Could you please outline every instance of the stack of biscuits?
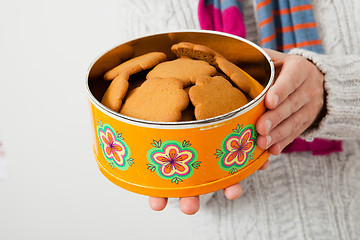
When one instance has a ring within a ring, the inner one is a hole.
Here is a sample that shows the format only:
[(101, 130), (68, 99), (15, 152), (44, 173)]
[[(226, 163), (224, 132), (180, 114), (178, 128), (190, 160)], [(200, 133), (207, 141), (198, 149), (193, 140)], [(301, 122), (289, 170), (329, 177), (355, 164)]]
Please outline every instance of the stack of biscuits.
[[(240, 68), (215, 51), (203, 45), (199, 45), (187, 42), (181, 42), (170, 47), (177, 57), (175, 60), (167, 61), (166, 53), (158, 52), (153, 52), (130, 59), (105, 73), (104, 80), (112, 81), (102, 98), (101, 103), (113, 111), (138, 119), (160, 122), (171, 122), (200, 120), (215, 117), (232, 111), (244, 105), (257, 96), (264, 90), (263, 86)], [(147, 72), (146, 79), (140, 86), (132, 87), (131, 76), (146, 70)]]

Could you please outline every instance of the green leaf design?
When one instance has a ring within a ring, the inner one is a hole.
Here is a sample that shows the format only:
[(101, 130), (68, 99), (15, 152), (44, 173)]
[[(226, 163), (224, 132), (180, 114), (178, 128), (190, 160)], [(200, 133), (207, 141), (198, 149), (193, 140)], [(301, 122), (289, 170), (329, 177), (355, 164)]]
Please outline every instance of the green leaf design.
[(200, 167), (201, 162), (199, 161), (197, 161), (191, 164), (193, 168), (198, 169), (199, 165)]
[(116, 132), (116, 137), (119, 139), (124, 140), (123, 136), (122, 138), (122, 133), (120, 133)]
[(237, 129), (233, 129), (234, 132), (240, 134), (243, 128), (243, 125), (239, 126), (239, 123), (236, 128)]
[(146, 169), (148, 169), (152, 172), (156, 170), (156, 167), (155, 166), (151, 164), (147, 164), (148, 168)]
[(134, 165), (134, 161), (133, 160), (135, 159), (130, 158), (126, 160), (130, 167), (131, 166), (132, 166), (133, 163)]
[(191, 145), (189, 142), (189, 141), (184, 140), (182, 144), (183, 147), (190, 147)]
[(177, 183), (182, 182), (184, 181), (180, 178), (176, 177), (175, 177), (170, 181), (173, 183), (179, 184)]
[(216, 158), (218, 158), (222, 157), (224, 153), (219, 149), (216, 149), (216, 153), (213, 155), (216, 155)]
[(162, 143), (161, 140), (161, 138), (158, 142), (155, 140), (152, 141), (154, 142), (150, 145), (152, 145), (157, 148), (161, 148)]
[(98, 125), (101, 127), (103, 127), (103, 124), (101, 120), (99, 118), (98, 123)]
[(239, 171), (235, 168), (232, 168), (229, 172), (230, 176), (231, 175), (235, 173)]
[(111, 161), (110, 165), (114, 170), (116, 167), (116, 165), (112, 162)]

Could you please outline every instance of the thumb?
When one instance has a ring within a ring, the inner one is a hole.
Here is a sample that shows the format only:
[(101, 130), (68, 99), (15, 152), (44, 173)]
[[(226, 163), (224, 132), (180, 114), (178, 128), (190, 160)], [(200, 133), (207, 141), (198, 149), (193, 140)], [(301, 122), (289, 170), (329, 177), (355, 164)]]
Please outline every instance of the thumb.
[(282, 64), (285, 60), (285, 59), (287, 56), (288, 55), (281, 52), (270, 49), (264, 48), (263, 50), (268, 54), (273, 61), (276, 68), (276, 65), (280, 63)]

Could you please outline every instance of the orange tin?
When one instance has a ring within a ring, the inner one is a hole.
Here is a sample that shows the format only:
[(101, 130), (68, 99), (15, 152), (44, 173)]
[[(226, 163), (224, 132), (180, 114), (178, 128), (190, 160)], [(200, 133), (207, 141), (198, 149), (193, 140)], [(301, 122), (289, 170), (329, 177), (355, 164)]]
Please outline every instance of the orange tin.
[[(95, 158), (102, 173), (107, 178), (115, 184), (130, 191), (145, 195), (159, 197), (183, 197), (199, 195), (219, 190), (234, 184), (242, 180), (259, 169), (268, 158), (270, 154), (256, 146), (256, 135), (255, 124), (257, 120), (265, 111), (264, 98), (267, 91), (272, 84), (274, 77), (274, 68), (272, 60), (260, 47), (245, 39), (228, 34), (210, 31), (183, 31), (162, 33), (143, 37), (122, 44), (105, 53), (91, 65), (87, 75), (86, 82), (93, 126), (94, 142), (93, 146)], [(161, 51), (167, 54), (169, 60), (174, 59), (175, 55), (169, 50), (172, 45), (183, 41), (205, 45), (215, 50), (246, 71), (261, 83), (265, 87), (263, 92), (247, 104), (238, 109), (223, 115), (208, 119), (196, 121), (168, 122), (154, 122), (137, 119), (122, 115), (107, 108), (99, 102), (109, 83), (103, 80), (103, 76), (106, 71), (116, 66), (123, 61), (152, 51)]]

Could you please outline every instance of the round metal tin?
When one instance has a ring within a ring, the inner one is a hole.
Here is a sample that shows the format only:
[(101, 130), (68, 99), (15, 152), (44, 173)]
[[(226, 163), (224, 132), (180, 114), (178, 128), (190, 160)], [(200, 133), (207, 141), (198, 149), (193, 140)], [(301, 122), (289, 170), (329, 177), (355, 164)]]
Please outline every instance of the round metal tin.
[[(93, 126), (94, 140), (93, 146), (95, 158), (101, 171), (110, 181), (123, 188), (133, 192), (145, 195), (159, 197), (181, 197), (194, 196), (219, 190), (234, 184), (242, 180), (259, 169), (268, 158), (270, 154), (256, 146), (256, 140), (257, 134), (255, 128), (256, 121), (266, 110), (264, 103), (264, 98), (267, 91), (274, 81), (274, 67), (271, 58), (257, 45), (245, 39), (228, 34), (210, 31), (179, 31), (155, 34), (143, 37), (121, 44), (102, 55), (90, 66), (86, 79), (86, 83)], [(109, 84), (103, 77), (105, 72), (126, 60), (149, 52), (158, 51), (165, 52), (169, 60), (176, 58), (170, 49), (172, 45), (183, 41), (205, 45), (218, 52), (250, 74), (264, 86), (264, 91), (246, 105), (229, 113), (209, 119), (194, 121), (170, 122), (154, 122), (137, 119), (122, 115), (107, 108), (100, 103), (101, 98)]]

